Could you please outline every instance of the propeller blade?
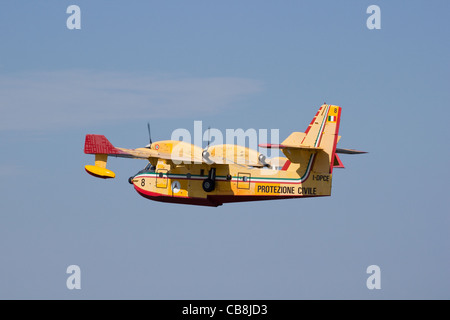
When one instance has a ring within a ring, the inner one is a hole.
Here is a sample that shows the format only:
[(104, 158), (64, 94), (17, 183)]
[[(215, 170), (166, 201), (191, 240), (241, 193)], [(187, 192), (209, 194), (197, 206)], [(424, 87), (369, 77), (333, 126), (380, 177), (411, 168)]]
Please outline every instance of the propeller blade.
[(210, 141), (211, 143), (210, 138), (210, 128), (211, 128), (209, 125), (208, 130), (208, 139), (207, 148), (205, 149), (208, 149), (210, 145)]
[(147, 123), (149, 136), (150, 148), (152, 144), (151, 132), (150, 125), (150, 123), (149, 122)]

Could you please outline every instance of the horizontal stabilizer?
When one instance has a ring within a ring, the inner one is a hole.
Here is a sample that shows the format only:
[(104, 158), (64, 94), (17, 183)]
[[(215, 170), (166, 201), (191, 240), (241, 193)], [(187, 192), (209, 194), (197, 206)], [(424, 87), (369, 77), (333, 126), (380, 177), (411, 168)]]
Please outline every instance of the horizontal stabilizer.
[(336, 148), (336, 153), (347, 154), (363, 154), (368, 153), (364, 151), (360, 151), (352, 149), (348, 149)]
[(298, 145), (297, 145), (277, 144), (260, 144), (257, 146), (264, 148), (283, 149), (296, 149), (300, 150), (319, 151), (324, 149), (317, 147), (304, 146)]

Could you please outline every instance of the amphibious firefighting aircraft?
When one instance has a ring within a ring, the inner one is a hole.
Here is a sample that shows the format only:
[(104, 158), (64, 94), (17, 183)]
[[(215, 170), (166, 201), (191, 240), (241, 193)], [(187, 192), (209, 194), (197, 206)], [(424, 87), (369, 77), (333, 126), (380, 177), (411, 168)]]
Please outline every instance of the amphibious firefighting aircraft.
[(319, 109), (305, 132), (293, 132), (280, 144), (260, 144), (259, 147), (280, 149), (285, 156), (269, 159), (257, 151), (241, 146), (227, 144), (210, 146), (205, 149), (182, 141), (169, 140), (152, 142), (150, 137), (150, 144), (143, 148), (129, 149), (114, 147), (103, 135), (87, 134), (85, 142), (84, 153), (95, 155), (95, 165), (86, 165), (85, 170), (91, 175), (101, 178), (115, 178), (115, 173), (106, 168), (108, 156), (141, 159), (149, 161), (146, 167), (128, 179), (140, 195), (146, 198), (157, 201), (218, 207), (224, 203), (234, 202), (330, 196), (331, 190), (333, 169), (344, 167), (337, 153), (352, 154), (360, 154), (366, 152), (349, 149), (335, 148), (340, 138), (338, 134), (341, 114), (340, 106), (323, 104)]

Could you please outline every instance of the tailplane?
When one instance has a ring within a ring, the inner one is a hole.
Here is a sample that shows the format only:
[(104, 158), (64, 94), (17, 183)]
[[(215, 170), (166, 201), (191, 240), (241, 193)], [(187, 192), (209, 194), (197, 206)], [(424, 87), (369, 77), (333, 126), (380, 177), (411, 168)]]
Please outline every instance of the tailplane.
[(341, 112), (341, 108), (338, 106), (324, 104), (319, 109), (309, 125), (305, 132), (294, 132), (279, 145), (272, 145), (268, 144), (259, 146), (269, 148), (280, 148), (288, 159), (282, 169), (283, 170), (296, 171), (300, 172), (306, 170), (308, 173), (303, 175), (306, 179), (310, 172), (312, 170), (318, 173), (332, 173), (335, 162), (336, 145), (339, 138), (338, 134)]
[(335, 148), (340, 138), (339, 134), (339, 130), (341, 115), (341, 107), (333, 105), (324, 104), (319, 109), (310, 123), (305, 132), (293, 132), (280, 144), (260, 144), (259, 147), (272, 148), (278, 148), (282, 150), (288, 160), (284, 164), (281, 170), (290, 171), (296, 171), (301, 178), (301, 181), (305, 181), (312, 172), (320, 174), (331, 174), (334, 168), (345, 168), (337, 154), (362, 154), (367, 152), (350, 149)]

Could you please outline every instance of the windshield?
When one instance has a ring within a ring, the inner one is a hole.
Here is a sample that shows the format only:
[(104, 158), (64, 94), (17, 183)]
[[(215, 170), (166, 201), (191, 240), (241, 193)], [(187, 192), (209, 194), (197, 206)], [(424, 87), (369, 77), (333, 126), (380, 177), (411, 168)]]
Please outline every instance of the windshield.
[(154, 172), (155, 171), (155, 167), (151, 165), (153, 164), (149, 163), (148, 164), (142, 171), (150, 171)]

